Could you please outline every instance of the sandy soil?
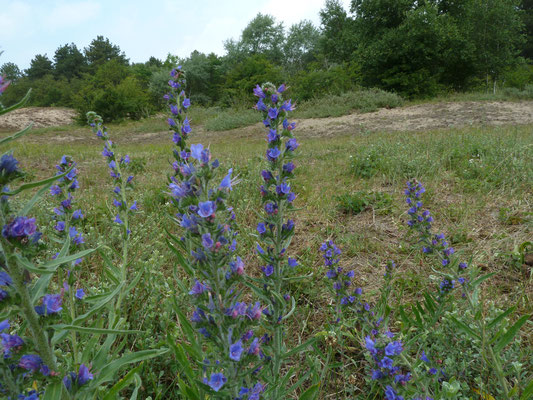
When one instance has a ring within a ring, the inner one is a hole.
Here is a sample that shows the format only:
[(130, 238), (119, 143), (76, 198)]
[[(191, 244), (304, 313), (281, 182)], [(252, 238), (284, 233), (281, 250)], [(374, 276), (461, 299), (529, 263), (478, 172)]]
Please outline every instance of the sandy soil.
[[(521, 102), (463, 102), (429, 103), (392, 109), (383, 109), (369, 113), (356, 113), (339, 117), (296, 120), (299, 137), (317, 137), (379, 131), (419, 131), (437, 129), (456, 128), (473, 125), (512, 125), (533, 124), (533, 101), (523, 101)], [(33, 121), (35, 127), (51, 127), (71, 124), (76, 116), (74, 110), (63, 108), (48, 108), (30, 107), (21, 109), (0, 117), (0, 130), (10, 130), (23, 128)], [(70, 132), (49, 132), (45, 135), (29, 136), (28, 141), (48, 141), (69, 142), (92, 141), (86, 130), (75, 126)], [(139, 143), (154, 143), (168, 140), (167, 132), (151, 132), (147, 133), (128, 134), (128, 141)], [(245, 138), (255, 136), (264, 130), (263, 125), (260, 123), (255, 125), (228, 131), (232, 136)], [(200, 139), (222, 139), (226, 132), (209, 132), (200, 127), (194, 127), (195, 135)]]
[(390, 109), (381, 109), (375, 112), (362, 114), (358, 113), (332, 118), (298, 120), (298, 131), (310, 136), (317, 136), (348, 132), (369, 131), (415, 131), (445, 128), (460, 127), (472, 125), (501, 125), (510, 124), (517, 125), (533, 123), (533, 101), (526, 101), (522, 102), (466, 102), (444, 103), (433, 103)]
[(76, 116), (76, 112), (74, 110), (66, 108), (48, 107), (25, 107), (27, 108), (18, 109), (4, 115), (0, 116), (0, 129), (21, 129), (27, 126), (32, 122), (34, 127), (39, 128), (45, 127), (66, 125), (71, 124)]

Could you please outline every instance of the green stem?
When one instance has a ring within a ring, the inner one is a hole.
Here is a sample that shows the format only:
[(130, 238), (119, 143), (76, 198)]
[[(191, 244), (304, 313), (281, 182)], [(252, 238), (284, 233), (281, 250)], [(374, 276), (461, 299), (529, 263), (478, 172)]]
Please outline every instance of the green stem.
[[(491, 345), (487, 343), (485, 324), (480, 320), (475, 320), (475, 322), (481, 335), (482, 345), (482, 353), (488, 352), (488, 358), (486, 353), (484, 358), (490, 359), (493, 363), (494, 368), (499, 381), (504, 393), (504, 398), (508, 400), (510, 399), (509, 394), (509, 390), (507, 384), (500, 361), (499, 357), (496, 356)], [(474, 315), (478, 312), (475, 305), (470, 294), (467, 290), (463, 290), (468, 301), (471, 311)]]
[(48, 342), (47, 337), (39, 321), (39, 317), (34, 308), (29, 291), (24, 281), (23, 272), (23, 268), (18, 265), (15, 260), (12, 260), (9, 256), (9, 263), (6, 257), (6, 266), (13, 281), (13, 285), (20, 297), (20, 307), (27, 321), (38, 351), (45, 365), (46, 365), (53, 371), (57, 370), (55, 359), (51, 348)]
[(124, 177), (120, 168), (120, 161), (116, 162), (116, 167), (120, 177), (121, 189), (120, 191), (121, 195), (122, 203), (125, 208), (125, 212), (123, 224), (124, 224), (123, 241), (122, 256), (122, 260), (120, 268), (121, 278), (121, 282), (124, 284), (120, 292), (117, 300), (116, 307), (117, 319), (120, 315), (120, 311), (123, 300), (125, 296), (126, 283), (127, 279), (128, 254), (129, 234), (129, 212), (127, 200), (125, 192), (127, 184), (126, 180)]
[(3, 382), (7, 387), (9, 391), (13, 396), (18, 396), (19, 392), (14, 379), (12, 375), (11, 371), (8, 366), (4, 365), (3, 366), (2, 370)]

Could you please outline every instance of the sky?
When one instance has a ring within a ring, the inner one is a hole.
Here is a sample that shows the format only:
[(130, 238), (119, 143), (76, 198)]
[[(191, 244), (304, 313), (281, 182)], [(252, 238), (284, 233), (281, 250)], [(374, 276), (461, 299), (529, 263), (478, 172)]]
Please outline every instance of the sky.
[[(224, 54), (223, 42), (230, 38), (238, 39), (243, 29), (259, 13), (270, 14), (287, 27), (304, 19), (310, 20), (318, 27), (320, 23), (319, 12), (324, 6), (326, 0), (195, 0), (191, 1), (175, 0), (0, 0), (0, 51), (4, 52), (0, 57), (0, 63), (13, 62), (23, 69), (29, 68), (31, 59), (37, 54), (47, 54), (52, 61), (56, 49), (62, 45), (73, 42), (82, 50), (98, 35), (106, 37), (124, 51), (131, 62), (143, 62), (154, 56), (164, 60), (168, 53), (186, 58), (194, 49), (206, 53)], [(350, 0), (340, 0), (348, 10)]]

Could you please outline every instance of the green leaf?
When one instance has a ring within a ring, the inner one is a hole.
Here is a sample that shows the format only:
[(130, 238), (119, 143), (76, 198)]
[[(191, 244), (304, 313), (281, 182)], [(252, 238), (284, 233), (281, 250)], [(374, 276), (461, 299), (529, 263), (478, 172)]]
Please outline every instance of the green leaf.
[(72, 322), (73, 325), (77, 325), (98, 311), (102, 308), (118, 294), (122, 288), (123, 284), (119, 284), (113, 291), (109, 293), (98, 302), (85, 313), (75, 318)]
[[(21, 107), (29, 100), (31, 92), (32, 89), (29, 89), (25, 96), (17, 103), (9, 107), (2, 109), (0, 107), (0, 115), (2, 115), (12, 111)], [(0, 145), (6, 143), (8, 141), (4, 142), (4, 138), (1, 142), (0, 140)]]
[(513, 306), (506, 310), (501, 313), (490, 322), (487, 325), (487, 329), (490, 330), (497, 326), (503, 319), (512, 313), (513, 313), (517, 306)]
[(497, 274), (495, 273), (490, 273), (480, 277), (471, 283), (470, 286), (475, 288), (475, 287), (479, 286), (482, 282), (490, 278), (495, 275)]
[(97, 328), (85, 327), (76, 325), (58, 324), (49, 326), (56, 330), (64, 330), (75, 331), (83, 333), (100, 334), (133, 334), (146, 333), (138, 330), (125, 330), (115, 329)]
[(27, 259), (23, 257), (18, 254), (14, 254), (18, 262), (25, 268), (32, 272), (42, 274), (51, 274), (55, 272), (60, 265), (69, 263), (78, 259), (78, 258), (82, 258), (95, 251), (97, 249), (90, 249), (88, 250), (81, 251), (72, 255), (61, 257), (58, 256), (56, 259), (49, 261), (37, 267)]
[(194, 271), (178, 249), (167, 239), (169, 238), (165, 238), (165, 240), (167, 244), (171, 251), (175, 254), (178, 259), (179, 264), (180, 264), (188, 275), (193, 276), (194, 276)]
[(120, 391), (129, 385), (130, 381), (134, 379), (136, 373), (139, 372), (142, 367), (142, 363), (136, 367), (131, 370), (111, 388), (106, 394), (103, 398), (103, 400), (115, 400), (117, 397)]
[(480, 340), (480, 336), (471, 328), (467, 325), (461, 321), (457, 320), (454, 316), (450, 316), (451, 321), (461, 330), (469, 335), (473, 338)]
[(289, 351), (282, 355), (282, 358), (287, 358), (294, 354), (298, 353), (306, 349), (311, 346), (317, 341), (320, 339), (316, 337), (312, 337), (305, 342), (295, 347)]
[(30, 201), (28, 201), (20, 213), (20, 215), (28, 215), (31, 210), (36, 203), (37, 203), (53, 184), (53, 182), (50, 182), (44, 186), (40, 189), (38, 191), (32, 198)]
[(531, 380), (524, 389), (524, 390), (520, 398), (520, 400), (531, 400), (531, 399), (533, 396), (533, 380)]
[(57, 381), (52, 383), (47, 386), (43, 397), (41, 398), (44, 400), (59, 400), (64, 398), (64, 392), (63, 390), (64, 386), (62, 382), (63, 381)]
[(31, 122), (28, 126), (12, 135), (7, 137), (0, 140), (0, 145), (6, 144), (17, 139), (18, 139), (23, 136), (29, 132), (33, 125)]
[(494, 350), (499, 353), (502, 349), (512, 341), (519, 331), (523, 325), (527, 322), (531, 315), (524, 315), (516, 321), (514, 325), (504, 334), (494, 347)]
[(181, 345), (181, 344), (176, 343), (175, 339), (169, 335), (167, 341), (173, 350), (176, 359), (182, 368), (189, 381), (194, 382), (195, 378), (194, 372), (187, 357), (186, 353)]
[(97, 381), (98, 385), (101, 385), (108, 382), (112, 380), (114, 375), (119, 371), (121, 367), (125, 365), (142, 361), (160, 356), (168, 352), (169, 349), (164, 348), (162, 349), (157, 349), (145, 350), (128, 354), (124, 356), (117, 360), (111, 362), (104, 366), (101, 370), (96, 381)]
[(287, 314), (283, 316), (282, 320), (286, 320), (287, 319), (293, 314), (296, 309), (296, 305), (294, 296), (291, 296), (292, 304), (291, 309)]
[(302, 394), (299, 398), (299, 400), (307, 400), (314, 399), (317, 395), (320, 387), (320, 383), (318, 383), (310, 387), (304, 392)]
[(142, 386), (142, 380), (138, 374), (135, 374), (134, 376), (135, 384), (135, 388), (131, 395), (130, 400), (136, 400), (138, 396), (138, 393)]
[(67, 174), (73, 167), (70, 168), (70, 169), (62, 174), (47, 178), (43, 180), (29, 183), (21, 185), (16, 189), (12, 191), (4, 193), (4, 195), (11, 196), (13, 196), (25, 190), (27, 190), (54, 182)]

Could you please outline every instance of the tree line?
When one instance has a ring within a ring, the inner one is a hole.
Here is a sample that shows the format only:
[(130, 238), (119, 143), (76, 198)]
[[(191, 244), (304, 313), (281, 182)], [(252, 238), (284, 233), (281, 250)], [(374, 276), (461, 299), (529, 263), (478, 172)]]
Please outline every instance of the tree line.
[(52, 58), (39, 53), (32, 59), (29, 68), (23, 71), (11, 62), (0, 66), (0, 74), (12, 81), (12, 87), (1, 99), (6, 106), (14, 103), (31, 87), (33, 91), (31, 104), (37, 106), (63, 106), (76, 108), (83, 116), (87, 110), (95, 110), (108, 120), (127, 117), (140, 118), (162, 108), (161, 98), (165, 91), (169, 69), (180, 63), (187, 72), (187, 91), (192, 93), (192, 101), (207, 106), (248, 106), (252, 100), (249, 94), (257, 82), (287, 82), (291, 87), (291, 96), (299, 101), (354, 90), (363, 87), (375, 87), (394, 92), (408, 98), (430, 97), (448, 91), (493, 90), (505, 86), (522, 89), (533, 81), (533, 0), (353, 0), (347, 11), (338, 0), (327, 0), (320, 12), (320, 26), (316, 27), (310, 21), (304, 20), (287, 28), (270, 15), (258, 14), (245, 28), (238, 39), (229, 39), (224, 43), (225, 54), (221, 56), (194, 51), (184, 58), (169, 54), (164, 61), (151, 56), (145, 63), (131, 63), (119, 46), (100, 35), (81, 51), (74, 43), (59, 46)]

